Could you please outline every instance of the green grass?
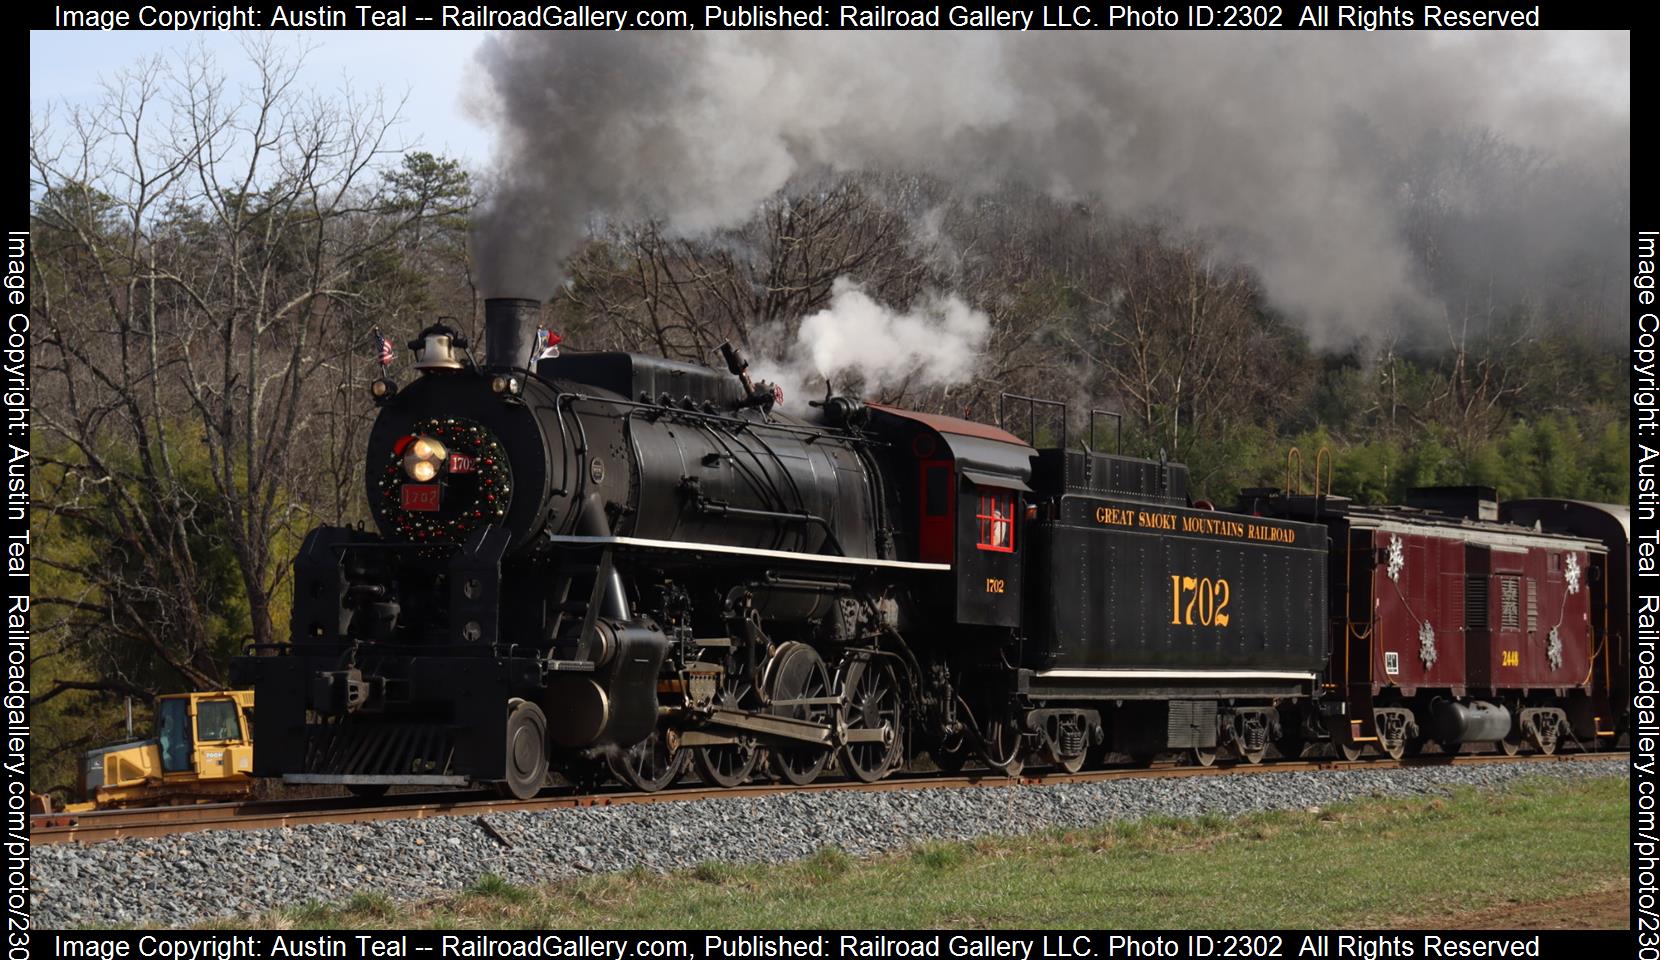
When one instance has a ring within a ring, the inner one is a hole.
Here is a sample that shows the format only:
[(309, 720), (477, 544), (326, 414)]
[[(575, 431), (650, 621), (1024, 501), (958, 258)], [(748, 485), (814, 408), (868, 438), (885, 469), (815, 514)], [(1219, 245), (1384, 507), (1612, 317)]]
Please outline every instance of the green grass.
[(710, 863), (664, 877), (639, 870), (526, 888), (486, 875), (459, 896), (413, 905), (394, 905), (382, 897), (362, 894), (338, 908), (310, 904), (252, 920), (253, 925), (287, 927), (534, 927), (538, 928), (979, 927), (1328, 927), (1410, 922), (1517, 902), (1537, 902), (1611, 887), (1627, 874), (1628, 787), (1622, 778), (1526, 781), (1500, 793), (1464, 791), (1449, 798), (1378, 799), (1320, 810), (1274, 812), (1238, 818), (1156, 818), (1077, 831), (1051, 831), (1027, 837), (924, 845), (902, 853), (861, 861), (830, 847), (804, 861), (778, 868)]
[(524, 904), (534, 899), (535, 893), (531, 889), (513, 884), (494, 874), (484, 874), (464, 891), (464, 895), (486, 901), (495, 900), (507, 904)]

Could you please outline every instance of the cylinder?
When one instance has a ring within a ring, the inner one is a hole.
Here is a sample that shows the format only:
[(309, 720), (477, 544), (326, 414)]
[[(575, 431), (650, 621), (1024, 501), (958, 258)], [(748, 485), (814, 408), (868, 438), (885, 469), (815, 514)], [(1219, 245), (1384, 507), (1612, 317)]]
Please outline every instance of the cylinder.
[(1437, 741), (1443, 744), (1458, 743), (1469, 741), (1495, 741), (1504, 739), (1509, 735), (1512, 723), (1510, 711), (1503, 706), (1481, 701), (1472, 701), (1464, 704), (1448, 700), (1439, 700), (1434, 704), (1433, 713)]
[(485, 363), (487, 367), (527, 369), (531, 363), (536, 329), (540, 319), (541, 306), (538, 300), (518, 298), (491, 298), (485, 300)]

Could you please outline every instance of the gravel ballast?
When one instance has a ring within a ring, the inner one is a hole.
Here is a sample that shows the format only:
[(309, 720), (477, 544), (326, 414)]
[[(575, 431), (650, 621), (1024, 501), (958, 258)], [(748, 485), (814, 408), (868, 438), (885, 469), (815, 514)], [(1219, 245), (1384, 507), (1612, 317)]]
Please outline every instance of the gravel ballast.
[(788, 862), (832, 845), (857, 856), (895, 850), (930, 841), (1081, 827), (1157, 815), (1187, 817), (1321, 806), (1373, 797), (1445, 794), (1456, 785), (1497, 790), (1529, 776), (1574, 779), (1628, 775), (1627, 765), (1615, 760), (1120, 780), (1047, 786), (812, 793), (394, 821), (250, 831), (210, 831), (170, 837), (36, 847), (31, 854), (35, 925), (46, 928), (149, 923), (179, 927), (225, 916), (252, 917), (269, 908), (312, 902), (339, 903), (359, 892), (380, 892), (399, 900), (414, 900), (463, 888), (489, 873), (526, 885), (635, 867), (667, 872), (709, 862)]

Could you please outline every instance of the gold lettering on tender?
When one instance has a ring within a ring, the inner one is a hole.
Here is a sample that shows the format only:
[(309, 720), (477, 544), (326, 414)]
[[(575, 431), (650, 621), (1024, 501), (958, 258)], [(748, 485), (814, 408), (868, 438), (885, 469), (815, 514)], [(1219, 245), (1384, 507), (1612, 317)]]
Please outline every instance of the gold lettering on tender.
[(1296, 530), (1263, 523), (1249, 523), (1224, 517), (1187, 515), (1131, 510), (1108, 506), (1097, 506), (1092, 514), (1097, 524), (1177, 531), (1190, 534), (1252, 540), (1274, 543), (1294, 544), (1297, 539)]
[(1128, 526), (1133, 525), (1133, 517), (1129, 512), (1118, 508), (1102, 506), (1097, 508), (1095, 512), (1095, 519), (1097, 523), (1104, 525), (1121, 525)]
[(1173, 530), (1177, 528), (1177, 518), (1174, 514), (1152, 513), (1140, 511), (1136, 515), (1136, 525), (1138, 526), (1156, 529)]

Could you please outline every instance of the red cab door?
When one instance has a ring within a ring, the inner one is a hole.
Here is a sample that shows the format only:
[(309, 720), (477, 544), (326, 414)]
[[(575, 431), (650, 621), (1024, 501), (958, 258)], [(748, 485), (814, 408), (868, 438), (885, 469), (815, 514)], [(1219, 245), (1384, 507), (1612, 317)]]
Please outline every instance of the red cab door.
[(924, 460), (919, 465), (919, 478), (918, 559), (922, 562), (951, 563), (954, 556), (955, 498), (955, 480), (952, 460)]

